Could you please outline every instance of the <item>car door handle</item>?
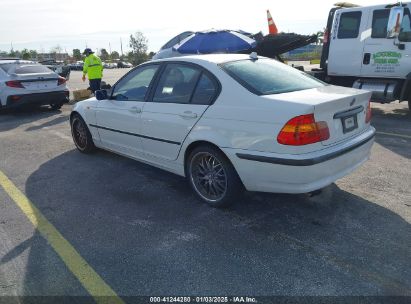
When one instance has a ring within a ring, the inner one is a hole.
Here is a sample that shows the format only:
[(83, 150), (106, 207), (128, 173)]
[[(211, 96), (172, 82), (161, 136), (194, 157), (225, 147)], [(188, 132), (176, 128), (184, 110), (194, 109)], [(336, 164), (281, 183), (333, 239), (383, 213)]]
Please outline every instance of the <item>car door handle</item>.
[(132, 113), (136, 113), (137, 114), (142, 112), (142, 109), (138, 107), (133, 107), (128, 110)]
[(186, 111), (180, 114), (180, 116), (184, 118), (188, 118), (192, 119), (197, 118), (198, 115), (197, 114), (190, 111)]
[(364, 53), (363, 62), (364, 65), (366, 65), (370, 64), (371, 54), (372, 53)]

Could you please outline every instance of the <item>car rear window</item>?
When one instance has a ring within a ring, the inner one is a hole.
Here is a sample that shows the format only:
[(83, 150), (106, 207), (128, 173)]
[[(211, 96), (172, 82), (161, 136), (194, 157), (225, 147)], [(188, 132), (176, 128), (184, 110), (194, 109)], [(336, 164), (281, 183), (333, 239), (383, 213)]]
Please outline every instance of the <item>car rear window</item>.
[(8, 73), (9, 69), (15, 65), (13, 64), (0, 64), (0, 70), (1, 68), (4, 72)]
[(50, 73), (51, 71), (48, 67), (41, 65), (21, 65), (17, 67), (16, 68), (14, 71), (15, 74), (24, 74), (43, 73)]
[(258, 95), (264, 95), (277, 94), (315, 88), (324, 86), (324, 83), (296, 69), (271, 59), (265, 59), (251, 60), (252, 59), (229, 62), (221, 65), (221, 66), (226, 72), (243, 86), (251, 92)]
[(0, 67), (4, 72), (9, 73), (22, 74), (43, 73), (50, 73), (51, 71), (49, 68), (43, 65), (35, 64), (29, 64), (7, 63), (5, 64), (0, 64)]

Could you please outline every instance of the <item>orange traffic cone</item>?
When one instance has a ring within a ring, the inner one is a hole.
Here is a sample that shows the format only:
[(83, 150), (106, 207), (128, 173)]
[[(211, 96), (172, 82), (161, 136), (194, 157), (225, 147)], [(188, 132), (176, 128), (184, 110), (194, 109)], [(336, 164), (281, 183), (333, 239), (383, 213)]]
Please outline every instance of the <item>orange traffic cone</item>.
[(278, 34), (278, 30), (268, 9), (267, 12), (267, 18), (268, 22), (269, 34), (276, 35)]

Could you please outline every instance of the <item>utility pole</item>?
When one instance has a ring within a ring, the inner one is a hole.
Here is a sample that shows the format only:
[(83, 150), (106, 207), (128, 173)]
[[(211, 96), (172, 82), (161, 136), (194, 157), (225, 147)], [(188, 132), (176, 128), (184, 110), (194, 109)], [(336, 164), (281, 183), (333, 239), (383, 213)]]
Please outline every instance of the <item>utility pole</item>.
[(110, 62), (112, 59), (111, 55), (112, 53), (111, 48), (111, 44), (109, 41), (109, 58)]
[(123, 57), (123, 54), (124, 56), (123, 51), (122, 39), (120, 36), (121, 50), (121, 54)]

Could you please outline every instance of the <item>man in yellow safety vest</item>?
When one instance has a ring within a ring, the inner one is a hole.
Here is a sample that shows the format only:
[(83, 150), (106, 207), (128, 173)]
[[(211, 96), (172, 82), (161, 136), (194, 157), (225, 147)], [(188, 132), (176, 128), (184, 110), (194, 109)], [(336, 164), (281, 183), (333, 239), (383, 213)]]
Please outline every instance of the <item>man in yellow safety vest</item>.
[(86, 48), (83, 53), (86, 57), (84, 61), (83, 70), (83, 75), (82, 79), (84, 83), (86, 78), (86, 74), (87, 74), (89, 81), (90, 88), (93, 93), (95, 93), (95, 91), (100, 90), (100, 87), (103, 74), (103, 67), (101, 59), (97, 56), (93, 54), (95, 53), (89, 48)]

